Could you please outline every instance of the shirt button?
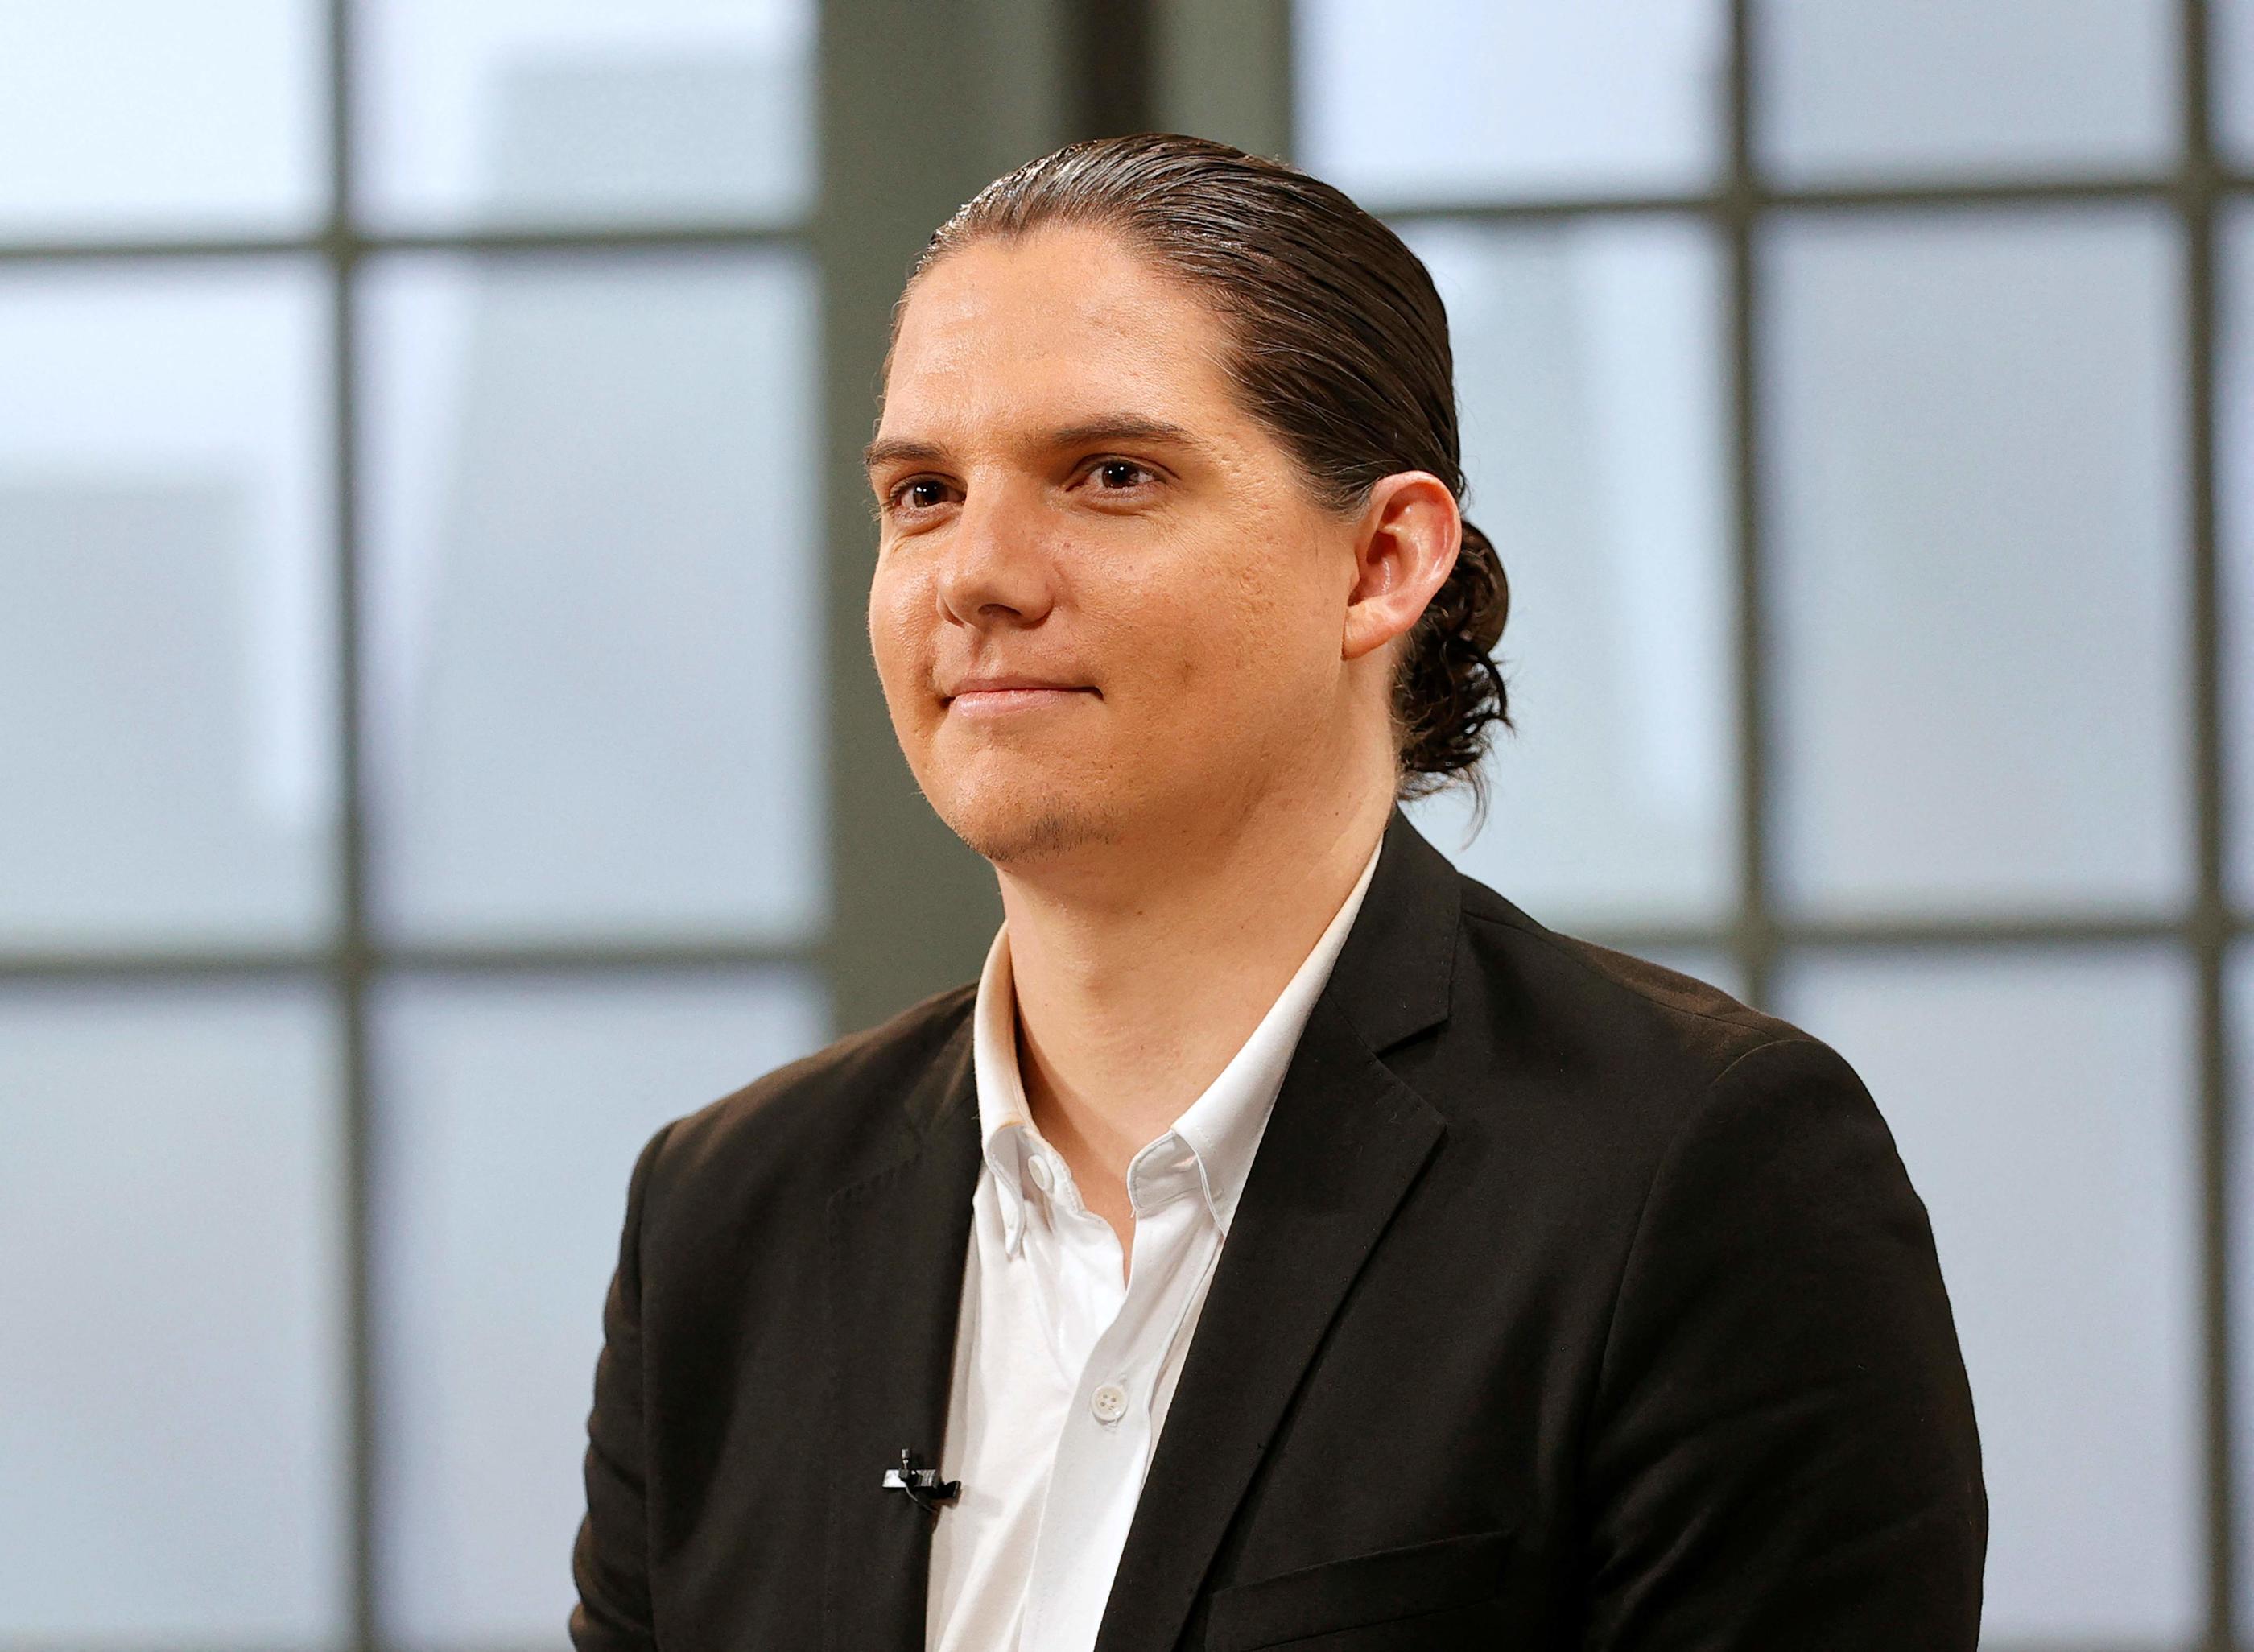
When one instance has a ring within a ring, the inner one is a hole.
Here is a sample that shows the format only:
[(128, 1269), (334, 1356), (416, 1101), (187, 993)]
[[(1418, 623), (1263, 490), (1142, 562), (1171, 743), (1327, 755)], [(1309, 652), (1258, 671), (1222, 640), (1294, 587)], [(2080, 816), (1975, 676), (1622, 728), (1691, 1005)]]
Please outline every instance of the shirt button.
[(1051, 1191), (1054, 1176), (1045, 1158), (1035, 1156), (1030, 1162), (1029, 1175), (1037, 1187), (1045, 1193)]
[(1097, 1388), (1091, 1396), (1090, 1410), (1098, 1421), (1107, 1424), (1115, 1423), (1126, 1412), (1127, 1396), (1124, 1389), (1116, 1384), (1108, 1383)]

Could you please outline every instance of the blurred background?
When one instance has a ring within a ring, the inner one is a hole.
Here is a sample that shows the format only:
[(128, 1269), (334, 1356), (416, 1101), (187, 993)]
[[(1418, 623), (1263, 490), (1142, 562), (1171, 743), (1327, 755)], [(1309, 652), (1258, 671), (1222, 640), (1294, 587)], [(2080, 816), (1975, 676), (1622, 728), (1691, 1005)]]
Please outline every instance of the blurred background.
[(1521, 732), (1500, 742), (1484, 830), (1452, 800), (1416, 808), (1428, 836), (1539, 918), (1699, 973), (1830, 1039), (1867, 1076), (1932, 1214), (1978, 1401), (1993, 1510), (1990, 1646), (2180, 1648), (2254, 1644), (2254, 0), (0, 0), (0, 1648), (504, 1648), (562, 1645), (591, 1378), (632, 1155), (655, 1125), (928, 993), (973, 978), (999, 914), (990, 872), (929, 815), (892, 743), (863, 629), (873, 534), (859, 470), (889, 306), (923, 236), (986, 178), (1074, 135), (1171, 127), (1292, 158), (1386, 215), (1432, 264), (1453, 317), (1474, 514), (1500, 545), (1516, 596), (1502, 654)]

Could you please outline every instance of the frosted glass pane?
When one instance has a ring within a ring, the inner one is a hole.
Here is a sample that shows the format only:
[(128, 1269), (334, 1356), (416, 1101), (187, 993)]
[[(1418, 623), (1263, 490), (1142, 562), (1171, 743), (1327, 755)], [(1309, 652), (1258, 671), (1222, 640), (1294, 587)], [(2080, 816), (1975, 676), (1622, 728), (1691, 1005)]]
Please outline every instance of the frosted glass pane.
[(334, 788), (329, 438), (326, 430), (326, 295), (313, 267), (269, 262), (0, 272), (0, 946), (24, 948), (284, 942), (318, 936), (328, 925)]
[(1671, 220), (1591, 221), (1508, 233), (1434, 224), (1412, 234), (1450, 311), (1469, 492), (1466, 514), (1496, 544), (1512, 589), (1511, 613), (1498, 651), (1518, 732), (1495, 730), (1488, 823), (1472, 843), (1469, 795), (1457, 788), (1412, 806), (1412, 818), (1462, 866), (1547, 922), (1694, 920), (1718, 914), (1733, 898), (1735, 855), (1732, 612), (1726, 506), (1721, 282), (1718, 250), (1702, 226)]
[(305, 228), (326, 209), (326, 4), (304, 0), (0, 0), (0, 234), (47, 237), (284, 231)]
[(1777, 844), (1782, 886), (1794, 901), (1827, 914), (2169, 907), (2188, 892), (2180, 267), (2168, 220), (2138, 210), (1983, 217), (1789, 218), (1767, 247), (1766, 434), (1775, 673)]
[[(2254, 1360), (2247, 1351), (2254, 1347), (2254, 943), (2240, 942), (2230, 961), (2227, 993), (2228, 1045), (2235, 1059), (2230, 1077), (2230, 1140), (2232, 1150), (2227, 1194), (2231, 1248), (2230, 1306), (2234, 1385), (2232, 1427), (2237, 1510), (2254, 1508)], [(2239, 1623), (2254, 1620), (2254, 1524), (2242, 1517), (2237, 1523), (2235, 1578)]]
[(627, 1173), (654, 1129), (818, 1046), (828, 1038), (825, 1002), (810, 976), (774, 972), (659, 978), (397, 982), (381, 997), (377, 1025), (384, 1088), (377, 1226), (385, 1463), (381, 1524), (384, 1615), (396, 1643), (412, 1648), (547, 1644), (559, 1641), (573, 1597), (569, 1556), (584, 1505), (581, 1470), (605, 1292), (617, 1259)]
[(1638, 193), (1697, 189), (1712, 181), (1725, 153), (1727, 58), (1726, 7), (1713, 0), (1299, 0), (1295, 17), (1299, 164), (1351, 193), (1389, 203), (1481, 197), (1499, 193)]
[(321, 996), (290, 986), (123, 988), (20, 985), (0, 989), (0, 1645), (338, 1646), (346, 1635), (344, 1325), (338, 1040)]
[(2254, 0), (2210, 0), (2209, 6), (2215, 135), (2218, 146), (2227, 150), (2240, 170), (2254, 170)]
[(1838, 1047), (1866, 1079), (1929, 1213), (1973, 1390), (1991, 1508), (1984, 1637), (2001, 1644), (2188, 1645), (2203, 1618), (2204, 1563), (2198, 1185), (2191, 976), (2176, 956), (2151, 949), (2105, 952), (1801, 958), (1784, 972), (1782, 1013)]
[(814, 0), (372, 0), (356, 10), (362, 211), (386, 221), (780, 220), (804, 213), (812, 197)]
[(809, 270), (797, 255), (732, 254), (588, 259), (397, 260), (374, 270), (368, 312), (369, 660), (376, 892), (382, 920), (397, 933), (436, 938), (801, 937), (816, 930), (824, 910), (820, 785), (821, 556), (814, 494), (814, 299)]
[(2173, 164), (2180, 126), (2177, 0), (1765, 0), (1756, 8), (1761, 149), (1764, 163), (1782, 181), (1893, 174), (2078, 173), (2163, 170)]
[(2225, 700), (2228, 879), (2241, 906), (2254, 906), (2254, 206), (2241, 201), (2223, 221), (2216, 458), (2224, 627), (2222, 652), (2222, 690)]

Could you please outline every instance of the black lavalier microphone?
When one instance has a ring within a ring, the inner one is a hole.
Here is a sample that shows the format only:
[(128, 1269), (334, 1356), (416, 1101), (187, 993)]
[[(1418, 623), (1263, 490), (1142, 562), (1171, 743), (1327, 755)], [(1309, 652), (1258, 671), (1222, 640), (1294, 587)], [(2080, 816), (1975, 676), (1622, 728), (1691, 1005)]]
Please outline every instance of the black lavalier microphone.
[(913, 1450), (902, 1447), (898, 1466), (886, 1470), (881, 1483), (884, 1488), (900, 1489), (927, 1513), (937, 1514), (937, 1502), (956, 1501), (960, 1493), (960, 1480), (939, 1481), (936, 1468), (916, 1467)]

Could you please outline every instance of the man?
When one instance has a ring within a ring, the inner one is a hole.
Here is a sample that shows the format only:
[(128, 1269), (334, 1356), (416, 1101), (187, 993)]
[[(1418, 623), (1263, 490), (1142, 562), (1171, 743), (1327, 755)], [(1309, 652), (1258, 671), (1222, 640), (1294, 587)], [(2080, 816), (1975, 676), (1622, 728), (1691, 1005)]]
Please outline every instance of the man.
[(659, 1130), (635, 1164), (595, 1386), (571, 1633), (579, 1648), (1166, 1652), (1166, 1648), (1971, 1648), (1987, 1518), (1970, 1397), (1925, 1214), (1864, 1086), (1824, 1044), (1685, 976), (1550, 931), (1443, 859), (1398, 802), (1471, 774), (1505, 699), (1491, 661), (1508, 599), (1495, 551), (1464, 520), (1446, 317), (1424, 270), (1392, 234), (1326, 185), (1215, 144), (1148, 135), (1069, 147), (996, 182), (934, 235), (898, 312), (869, 471), (880, 530), (868, 614), (874, 656), (900, 745), (933, 808), (997, 871), (1005, 916), (977, 983), (947, 990)]

